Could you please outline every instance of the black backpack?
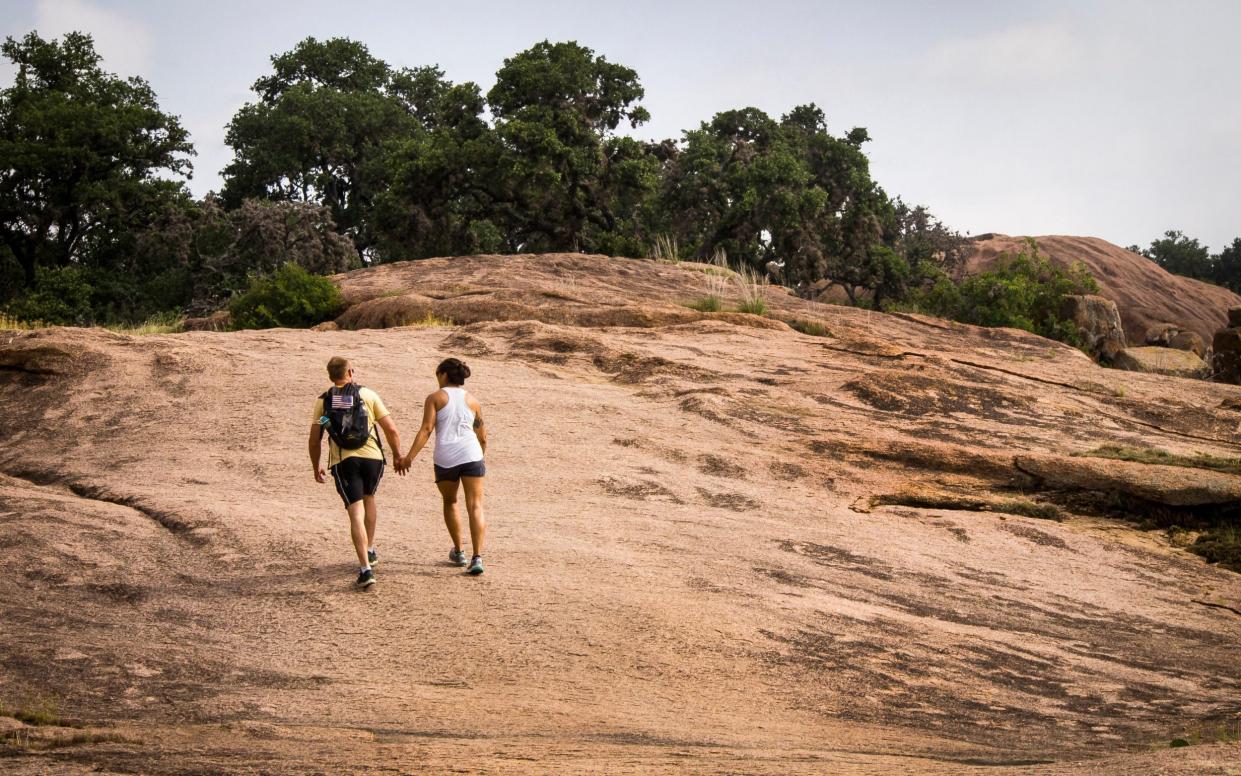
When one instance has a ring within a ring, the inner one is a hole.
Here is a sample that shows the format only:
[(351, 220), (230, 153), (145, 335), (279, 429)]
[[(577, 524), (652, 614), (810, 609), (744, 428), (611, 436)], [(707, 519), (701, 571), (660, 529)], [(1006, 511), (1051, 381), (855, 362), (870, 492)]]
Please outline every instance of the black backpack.
[[(360, 395), (360, 386), (354, 383), (349, 383), (341, 387), (333, 387), (319, 397), (323, 400), (323, 414), (327, 421), (322, 426), (336, 445), (342, 450), (355, 450), (365, 446), (371, 436), (370, 420), (365, 404)], [(376, 432), (376, 441), (383, 447)]]

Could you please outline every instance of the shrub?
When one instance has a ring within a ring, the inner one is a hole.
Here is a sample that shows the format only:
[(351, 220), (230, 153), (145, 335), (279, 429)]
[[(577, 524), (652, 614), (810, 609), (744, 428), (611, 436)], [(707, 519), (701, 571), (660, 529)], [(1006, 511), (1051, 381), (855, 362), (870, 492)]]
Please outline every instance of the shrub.
[(1241, 573), (1241, 528), (1236, 524), (1224, 524), (1207, 529), (1188, 549), (1211, 563)]
[(252, 278), (248, 290), (230, 301), (230, 314), (233, 327), (239, 329), (280, 327), (303, 328), (311, 326), (333, 317), (341, 308), (340, 290), (327, 278), (313, 275), (292, 262), (283, 265), (270, 277)]
[(946, 276), (931, 277), (928, 287), (911, 297), (911, 307), (921, 312), (981, 326), (1017, 328), (1074, 345), (1081, 345), (1081, 333), (1072, 322), (1061, 317), (1062, 302), (1067, 295), (1098, 293), (1097, 283), (1081, 263), (1064, 270), (1040, 256), (1034, 241), (1029, 239), (1027, 249), (1003, 259), (990, 271), (967, 277), (953, 288)]
[(52, 269), (38, 267), (35, 284), (32, 289), (8, 305), (7, 313), (14, 318), (27, 321), (40, 321), (49, 325), (82, 325), (90, 322), (92, 318), (91, 298), (93, 289), (86, 278), (84, 271), (76, 267), (61, 267)]

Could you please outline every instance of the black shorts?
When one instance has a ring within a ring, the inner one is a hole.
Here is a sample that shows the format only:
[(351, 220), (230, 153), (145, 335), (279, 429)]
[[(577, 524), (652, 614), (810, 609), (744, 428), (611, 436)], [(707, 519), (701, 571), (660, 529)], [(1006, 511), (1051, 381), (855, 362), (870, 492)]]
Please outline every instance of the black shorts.
[(337, 491), (343, 499), (346, 507), (364, 498), (375, 494), (383, 473), (385, 461), (354, 456), (345, 459), (331, 468), (332, 475)]
[(459, 481), (461, 477), (485, 477), (485, 467), (483, 459), (478, 461), (470, 462), (451, 467), (442, 467), (434, 464), (435, 482), (446, 481)]

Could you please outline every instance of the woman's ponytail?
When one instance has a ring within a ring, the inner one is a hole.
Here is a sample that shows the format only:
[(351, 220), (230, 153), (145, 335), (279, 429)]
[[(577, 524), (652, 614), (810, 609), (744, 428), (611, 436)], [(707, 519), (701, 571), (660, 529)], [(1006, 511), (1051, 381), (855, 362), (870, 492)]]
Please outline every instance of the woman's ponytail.
[(445, 374), (449, 383), (455, 385), (463, 385), (471, 373), (469, 367), (463, 362), (456, 358), (448, 358), (441, 362), (437, 368), (436, 373), (441, 373)]

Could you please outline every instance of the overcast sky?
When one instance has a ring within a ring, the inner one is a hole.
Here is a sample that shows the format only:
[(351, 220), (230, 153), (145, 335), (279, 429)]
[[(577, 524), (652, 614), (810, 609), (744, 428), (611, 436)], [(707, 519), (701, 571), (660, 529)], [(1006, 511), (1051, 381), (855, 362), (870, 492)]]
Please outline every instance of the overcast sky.
[[(678, 2), (671, 0), (500, 2), (399, 2), (108, 0), (0, 0), (0, 34), (18, 36), (36, 28), (45, 38), (76, 29), (92, 33), (107, 69), (148, 79), (165, 110), (180, 116), (198, 150), (191, 187), (198, 195), (222, 186), (218, 172), (232, 157), (223, 141), (225, 124), (252, 95), (248, 87), (270, 68), (270, 55), (288, 50), (306, 36), (356, 38), (393, 66), (439, 65), (453, 81), (473, 80), (488, 90), (503, 59), (543, 39), (576, 41), (639, 72), (652, 120), (634, 133), (642, 137), (675, 137), (721, 110), (754, 105), (777, 117), (799, 103), (816, 102), (825, 112), (834, 135), (867, 126), (873, 175), (889, 193), (928, 207), (950, 225), (971, 233), (1092, 235), (1123, 245), (1148, 242), (1169, 228), (1179, 229), (1218, 250), (1241, 233), (1241, 3), (1236, 0), (1025, 2), (725, 0)], [(13, 69), (0, 66), (2, 83), (11, 83)]]

